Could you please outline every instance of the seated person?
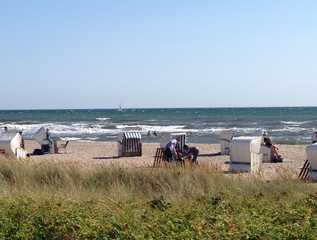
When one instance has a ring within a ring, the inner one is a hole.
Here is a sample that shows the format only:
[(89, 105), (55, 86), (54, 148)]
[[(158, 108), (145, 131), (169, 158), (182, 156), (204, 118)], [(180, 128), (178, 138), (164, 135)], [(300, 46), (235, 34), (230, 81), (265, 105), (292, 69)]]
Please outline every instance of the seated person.
[(51, 151), (52, 146), (53, 148), (54, 142), (51, 138), (49, 131), (49, 129), (46, 129), (46, 137), (43, 144), (41, 145), (41, 149), (43, 153), (50, 153)]
[(271, 140), (268, 136), (264, 136), (264, 140), (263, 138), (264, 144), (265, 146), (271, 149), (271, 160), (274, 162), (282, 162), (283, 158), (282, 157), (278, 152), (279, 149), (274, 145), (273, 144)]
[(188, 145), (184, 145), (184, 150), (183, 155), (189, 157), (191, 157), (192, 161), (192, 163), (198, 164), (197, 158), (199, 154), (199, 152), (198, 148), (194, 147), (189, 147)]
[(178, 151), (177, 150), (177, 146), (178, 142), (177, 139), (172, 139), (172, 140), (168, 142), (168, 143), (165, 147), (164, 154), (165, 152), (166, 160), (169, 161), (178, 161), (181, 157)]
[(312, 138), (312, 142), (313, 144), (317, 142), (317, 132), (314, 132)]

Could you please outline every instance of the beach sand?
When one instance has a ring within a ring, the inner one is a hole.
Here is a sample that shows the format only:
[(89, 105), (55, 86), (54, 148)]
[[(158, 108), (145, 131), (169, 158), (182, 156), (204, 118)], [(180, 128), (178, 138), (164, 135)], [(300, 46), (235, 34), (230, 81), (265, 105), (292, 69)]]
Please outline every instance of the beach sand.
[[(148, 168), (152, 166), (156, 149), (160, 145), (153, 143), (143, 143), (143, 153), (142, 157), (125, 157), (117, 158), (117, 146), (116, 142), (79, 142), (73, 141), (68, 145), (66, 153), (52, 154), (48, 154), (40, 156), (31, 156), (29, 160), (25, 161), (31, 161), (34, 163), (51, 162), (67, 164), (74, 164), (86, 168), (95, 167), (99, 165), (114, 166), (136, 168)], [(262, 172), (265, 177), (270, 178), (274, 175), (280, 174), (284, 174), (288, 172), (295, 176), (305, 161), (305, 145), (278, 145), (281, 153), (284, 159), (284, 163), (264, 163)], [(199, 156), (198, 160), (201, 166), (209, 166), (220, 171), (228, 171), (228, 166), (229, 156), (212, 156), (220, 151), (220, 145), (216, 144), (192, 144), (200, 149), (200, 154), (205, 156)], [(34, 148), (39, 148), (39, 145), (33, 141), (26, 141), (26, 148), (28, 152), (32, 152)]]

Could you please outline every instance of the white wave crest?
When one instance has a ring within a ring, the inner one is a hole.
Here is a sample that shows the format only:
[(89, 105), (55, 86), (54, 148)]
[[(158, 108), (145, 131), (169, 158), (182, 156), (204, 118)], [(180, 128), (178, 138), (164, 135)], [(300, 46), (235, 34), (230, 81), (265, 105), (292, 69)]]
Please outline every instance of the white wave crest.
[(104, 117), (100, 117), (95, 119), (98, 121), (108, 121), (112, 119), (110, 118)]
[(146, 132), (151, 131), (161, 132), (166, 133), (181, 132), (185, 132), (191, 130), (189, 129), (183, 129), (187, 126), (181, 125), (170, 125), (166, 126), (152, 125), (117, 125), (116, 128), (122, 130), (135, 130), (146, 133)]
[(298, 127), (293, 126), (295, 127), (287, 127), (279, 129), (275, 129), (269, 130), (272, 132), (289, 132), (296, 133), (309, 130), (310, 129)]
[(295, 126), (299, 126), (305, 124), (313, 122), (311, 121), (281, 121), (282, 124)]
[(58, 123), (53, 123), (31, 124), (16, 124), (10, 123), (12, 124), (6, 124), (6, 126), (10, 129), (15, 129), (23, 132), (24, 135), (29, 137), (33, 135), (38, 129), (42, 127), (47, 128), (49, 129), (53, 136), (67, 136), (69, 137), (85, 135), (89, 135), (93, 136), (106, 134), (110, 135), (114, 135), (120, 132), (118, 129), (106, 129), (102, 128), (102, 125), (94, 124), (78, 123), (74, 123), (70, 125), (66, 124)]

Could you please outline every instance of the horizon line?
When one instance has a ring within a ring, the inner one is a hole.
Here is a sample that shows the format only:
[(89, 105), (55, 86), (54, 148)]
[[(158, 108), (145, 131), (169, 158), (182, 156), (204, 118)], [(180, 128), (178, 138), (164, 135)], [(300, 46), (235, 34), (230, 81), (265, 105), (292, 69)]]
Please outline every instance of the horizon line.
[[(316, 108), (317, 106), (315, 105), (310, 105), (312, 106), (306, 105), (298, 105), (296, 106), (249, 106), (251, 107), (245, 106), (238, 107), (234, 106), (228, 107), (223, 106), (219, 107), (167, 107), (124, 107), (121, 109), (126, 110), (131, 110), (146, 109), (144, 110), (151, 109), (245, 109), (249, 108), (249, 109), (270, 108)], [(90, 107), (88, 108), (27, 108), (29, 109), (25, 108), (18, 109), (20, 108), (6, 109), (0, 109), (0, 111), (52, 111), (73, 110), (117, 110), (120, 108), (108, 107), (110, 108), (104, 107)]]

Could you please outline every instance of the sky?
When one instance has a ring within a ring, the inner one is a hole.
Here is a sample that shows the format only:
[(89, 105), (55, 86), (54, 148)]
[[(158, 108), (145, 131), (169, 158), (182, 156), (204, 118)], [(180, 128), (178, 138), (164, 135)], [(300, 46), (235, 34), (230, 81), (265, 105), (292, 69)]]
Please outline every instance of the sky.
[(299, 0), (235, 0), (159, 1), (137, 0), (131, 1), (111, 0), (68, 0), (62, 1), (44, 0), (0, 0), (0, 109), (46, 109), (77, 108), (117, 108), (120, 104), (125, 108), (176, 107), (232, 107), (317, 106), (315, 94), (317, 87), (317, 1)]

